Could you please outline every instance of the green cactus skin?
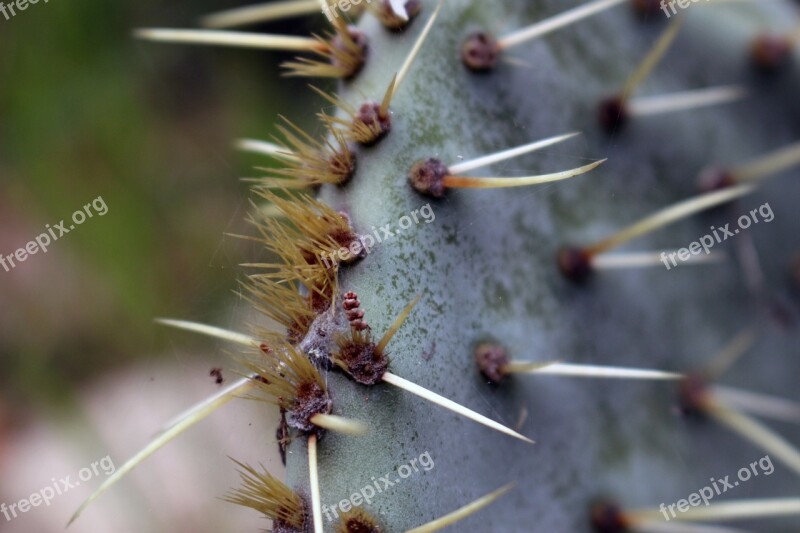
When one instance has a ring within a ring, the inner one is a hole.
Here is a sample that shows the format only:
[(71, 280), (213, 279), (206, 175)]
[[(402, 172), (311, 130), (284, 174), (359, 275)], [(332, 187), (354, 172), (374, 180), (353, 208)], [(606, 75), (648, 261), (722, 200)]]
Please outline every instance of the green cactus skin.
[[(599, 99), (617, 91), (666, 25), (660, 12), (643, 22), (626, 4), (507, 52), (531, 68), (502, 64), (483, 76), (468, 72), (458, 59), (459, 47), (469, 32), (483, 28), (502, 34), (563, 11), (562, 2), (482, 2), (450, 0), (392, 105), (394, 130), (378, 146), (358, 149), (358, 172), (346, 187), (323, 186), (320, 198), (351, 215), (355, 229), (365, 234), (431, 202), (436, 217), (378, 246), (361, 263), (341, 269), (340, 288), (357, 292), (372, 328), (379, 336), (417, 293), (422, 300), (390, 345), (391, 371), (513, 427), (524, 417), (520, 431), (538, 441), (534, 447), (496, 433), (386, 385), (364, 388), (336, 372), (327, 373), (337, 413), (369, 422), (372, 432), (359, 438), (328, 434), (320, 443), (320, 480), (323, 504), (333, 505), (427, 450), (436, 468), (402, 481), (365, 507), (391, 531), (402, 531), (441, 516), (513, 480), (517, 490), (452, 529), (460, 531), (523, 532), (590, 532), (589, 509), (594, 500), (607, 497), (627, 508), (656, 506), (677, 500), (763, 456), (764, 452), (713, 421), (690, 421), (676, 414), (677, 386), (667, 383), (588, 380), (543, 376), (513, 376), (498, 386), (488, 385), (475, 367), (472, 350), (484, 339), (501, 343), (517, 359), (631, 366), (689, 372), (706, 362), (741, 329), (758, 322), (764, 333), (750, 354), (723, 378), (724, 383), (796, 398), (796, 330), (782, 331), (768, 311), (788, 289), (785, 274), (796, 240), (792, 221), (800, 193), (787, 175), (765, 183), (758, 192), (722, 209), (693, 217), (629, 244), (628, 251), (681, 248), (718, 226), (769, 201), (777, 220), (748, 230), (763, 265), (766, 285), (751, 295), (736, 261), (711, 266), (603, 271), (581, 287), (570, 284), (555, 269), (555, 256), (561, 245), (590, 243), (662, 207), (696, 194), (696, 175), (709, 164), (736, 165), (798, 138), (797, 69), (767, 79), (754, 73), (748, 60), (749, 43), (763, 28), (786, 29), (797, 16), (787, 3), (689, 7), (681, 35), (638, 94), (651, 95), (726, 84), (746, 84), (753, 93), (743, 102), (632, 120), (619, 135), (608, 136), (596, 120)], [(488, 175), (527, 175), (571, 168), (608, 156), (609, 162), (592, 173), (552, 185), (506, 190), (449, 190), (439, 202), (420, 196), (408, 186), (406, 175), (414, 162), (431, 156), (453, 163), (569, 131), (583, 131), (579, 139), (493, 167)], [(370, 41), (370, 61), (356, 79), (337, 88), (344, 101), (358, 106), (364, 96), (379, 100), (435, 6), (427, 1), (423, 13), (404, 34), (390, 33), (369, 15), (358, 24)], [(737, 488), (730, 498), (790, 496), (797, 480), (789, 469), (777, 463), (774, 475)], [(306, 443), (299, 438), (289, 448), (288, 483), (308, 490)], [(794, 531), (797, 518), (735, 524), (761, 531)], [(719, 247), (734, 258), (739, 242), (730, 241)], [(789, 440), (800, 437), (795, 427), (777, 427)]]

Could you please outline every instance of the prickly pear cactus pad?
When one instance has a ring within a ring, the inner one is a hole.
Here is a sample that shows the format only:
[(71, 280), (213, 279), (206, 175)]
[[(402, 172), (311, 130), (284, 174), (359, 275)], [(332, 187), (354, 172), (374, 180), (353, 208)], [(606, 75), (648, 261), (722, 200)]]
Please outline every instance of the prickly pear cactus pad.
[[(173, 319), (167, 324), (230, 340), (237, 355), (229, 365), (246, 377), (182, 417), (104, 484), (92, 501), (169, 440), (233, 399), (250, 396), (281, 412), (283, 421), (269, 447), (281, 448), (286, 464), (230, 465), (242, 473), (241, 487), (220, 487), (220, 496), (265, 515), (276, 532), (371, 532), (436, 531), (513, 532), (738, 531), (787, 532), (800, 530), (800, 407), (796, 262), (800, 167), (800, 76), (797, 63), (800, 16), (796, 2), (777, 0), (704, 1), (556, 0), (517, 1), (433, 0), (338, 2), (291, 0), (214, 14), (204, 19), (209, 29), (138, 29), (136, 37), (153, 41), (276, 49), (299, 55), (282, 66), (284, 74), (311, 78), (305, 117), (263, 117), (280, 125), (277, 138), (239, 141), (239, 147), (265, 157), (253, 187), (250, 235), (264, 251), (241, 269), (242, 294), (264, 318), (234, 332)], [(257, 32), (247, 24), (297, 16), (316, 17), (319, 29), (309, 38)], [(307, 131), (296, 125), (314, 119), (320, 123)]]

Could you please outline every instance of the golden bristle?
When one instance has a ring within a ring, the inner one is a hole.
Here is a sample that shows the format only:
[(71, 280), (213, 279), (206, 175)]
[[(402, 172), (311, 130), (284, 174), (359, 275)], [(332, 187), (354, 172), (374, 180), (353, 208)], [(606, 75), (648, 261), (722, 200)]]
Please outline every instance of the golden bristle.
[(315, 139), (284, 116), (279, 117), (286, 124), (277, 126), (287, 145), (285, 153), (292, 154), (293, 158), (283, 157), (284, 168), (267, 170), (273, 175), (255, 180), (258, 185), (269, 188), (304, 188), (327, 184), (343, 185), (351, 178), (355, 170), (356, 161), (355, 156), (349, 146), (345, 135), (339, 130), (331, 129), (331, 139), (323, 141)]
[(260, 464), (260, 472), (254, 468), (234, 460), (240, 468), (239, 472), (242, 482), (242, 487), (233, 491), (223, 499), (227, 502), (254, 509), (273, 521), (280, 522), (299, 531), (304, 529), (308, 520), (308, 516), (305, 502), (296, 492), (273, 476)]
[(300, 294), (298, 285), (293, 283), (277, 283), (273, 281), (260, 279), (251, 277), (244, 285), (250, 296), (244, 296), (257, 310), (269, 318), (286, 328), (289, 340), (298, 340), (304, 337), (307, 333), (316, 316), (309, 299)]
[(277, 256), (279, 261), (272, 263), (249, 263), (242, 266), (263, 270), (248, 277), (252, 280), (267, 281), (306, 287), (311, 308), (318, 313), (327, 310), (333, 300), (334, 289), (336, 285), (336, 261), (325, 264), (331, 250), (337, 250), (356, 237), (349, 230), (343, 217), (328, 208), (317, 211), (313, 208), (322, 205), (307, 196), (304, 204), (301, 200), (291, 206), (284, 204), (288, 213), (292, 213), (297, 223), (310, 222), (315, 211), (321, 213), (319, 221), (307, 228), (286, 223), (282, 220), (266, 218), (260, 221), (251, 218), (251, 222), (256, 226), (261, 236), (255, 240), (263, 245), (267, 251)]
[[(266, 269), (272, 272), (258, 274), (257, 277), (273, 279), (279, 282), (298, 282), (311, 291), (327, 294), (334, 283), (334, 273), (320, 262), (319, 255), (333, 245), (342, 246), (334, 237), (343, 238), (335, 233), (331, 234), (325, 239), (317, 239), (307, 234), (304, 230), (285, 223), (281, 220), (271, 218), (255, 219), (251, 217), (250, 221), (259, 230), (260, 238), (253, 239), (262, 244), (267, 251), (277, 256), (281, 260), (276, 263), (263, 263), (245, 264), (244, 266)], [(333, 230), (342, 223), (334, 216), (329, 221)]]
[[(304, 287), (308, 293), (308, 307), (318, 314), (328, 310), (332, 302), (332, 293), (336, 286), (337, 281), (334, 273), (324, 269), (323, 267), (310, 265), (294, 267), (278, 263), (267, 263), (263, 264), (244, 264), (245, 267), (263, 268), (267, 271), (256, 274), (252, 274), (247, 278), (253, 283), (273, 283)], [(270, 300), (263, 300), (264, 305), (284, 305), (283, 302), (274, 302)], [(268, 292), (265, 296), (269, 297), (273, 292)]]
[(259, 235), (247, 238), (258, 243), (277, 259), (270, 262), (247, 263), (242, 266), (259, 270), (250, 275), (244, 285), (249, 295), (245, 297), (260, 311), (286, 328), (289, 342), (299, 342), (307, 333), (317, 314), (326, 311), (333, 302), (337, 283), (336, 276), (337, 265), (323, 265), (321, 254), (341, 247), (339, 239), (349, 231), (349, 226), (345, 218), (306, 195), (291, 196), (287, 199), (281, 198), (268, 191), (258, 192), (264, 198), (277, 204), (286, 219), (265, 218), (259, 211), (252, 215), (248, 221), (257, 228)]
[(393, 337), (405, 322), (415, 306), (420, 300), (421, 296), (417, 295), (403, 310), (398, 316), (376, 346), (376, 350), (382, 353), (386, 348)]
[(349, 140), (364, 145), (370, 145), (383, 135), (382, 129), (375, 123), (368, 123), (362, 120), (358, 119), (355, 109), (352, 113), (346, 112), (352, 118), (349, 120), (330, 116), (323, 113), (318, 115), (320, 119), (333, 129), (337, 129)]
[[(311, 89), (332, 105), (345, 113), (346, 118), (331, 116), (325, 113), (319, 113), (318, 116), (322, 122), (326, 124), (331, 131), (339, 132), (346, 140), (364, 145), (370, 145), (374, 143), (387, 133), (390, 126), (391, 120), (388, 110), (384, 113), (384, 107), (391, 99), (395, 85), (391, 82), (381, 102), (366, 102), (358, 109), (349, 104), (336, 94), (331, 94), (311, 85)], [(377, 116), (378, 120), (368, 122), (363, 119), (364, 111), (371, 111)], [(385, 126), (388, 122), (389, 126)]]
[(297, 402), (303, 400), (299, 396), (306, 387), (317, 387), (319, 392), (327, 396), (327, 387), (324, 379), (319, 371), (303, 352), (286, 343), (274, 343), (270, 348), (270, 357), (253, 357), (244, 361), (245, 366), (256, 375), (253, 379), (256, 385), (256, 389), (264, 394), (255, 398), (275, 404), (282, 408), (290, 411), (297, 407)]
[(353, 346), (362, 347), (372, 345), (374, 346), (374, 339), (370, 328), (363, 330), (351, 328), (347, 334), (339, 336), (336, 341), (339, 347)]
[(287, 191), (283, 191), (283, 197), (268, 190), (254, 190), (256, 194), (274, 206), (293, 227), (303, 235), (298, 235), (297, 246), (302, 249), (308, 262), (312, 264), (319, 261), (322, 256), (330, 256), (342, 248), (347, 248), (358, 239), (358, 235), (354, 233), (347, 218), (342, 214), (335, 211), (326, 204), (317, 200), (307, 194), (293, 194)]
[(323, 58), (322, 60), (299, 57), (295, 60), (283, 63), (282, 67), (288, 69), (287, 76), (294, 77), (318, 77), (348, 79), (353, 77), (362, 69), (365, 62), (368, 48), (365, 37), (359, 30), (350, 27), (341, 19), (337, 19), (333, 22), (334, 28), (334, 33), (328, 33), (326, 37), (314, 36), (320, 44), (315, 53)]
[(331, 94), (313, 85), (309, 85), (310, 89), (317, 94), (334, 107), (344, 112), (350, 119), (331, 116), (323, 112), (317, 114), (318, 118), (332, 131), (340, 132), (347, 140), (356, 141), (350, 132), (352, 121), (355, 119), (357, 112), (356, 108), (346, 102), (336, 93)]

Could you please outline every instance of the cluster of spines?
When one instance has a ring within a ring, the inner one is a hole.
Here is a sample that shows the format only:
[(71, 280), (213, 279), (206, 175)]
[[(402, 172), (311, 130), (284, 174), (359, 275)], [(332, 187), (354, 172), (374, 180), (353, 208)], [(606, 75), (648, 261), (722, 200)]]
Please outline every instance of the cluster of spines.
[(297, 344), (302, 339), (317, 316), (330, 309), (334, 302), (337, 284), (336, 272), (339, 266), (335, 258), (338, 250), (349, 247), (361, 238), (353, 231), (347, 215), (335, 211), (307, 194), (285, 191), (279, 195), (267, 189), (257, 189), (256, 194), (277, 210), (276, 216), (266, 216), (257, 208), (249, 220), (259, 230), (260, 238), (256, 239), (277, 262), (253, 263), (244, 266), (260, 271), (249, 276), (246, 286), (256, 307), (268, 316), (286, 328), (288, 339)]
[[(323, 312), (332, 292), (333, 276), (325, 269), (306, 262), (302, 252), (293, 246), (293, 241), (286, 231), (277, 224), (265, 223), (261, 229), (271, 228), (272, 232), (263, 231), (265, 246), (281, 260), (274, 263), (258, 263), (245, 265), (252, 268), (258, 268), (261, 272), (249, 276), (244, 288), (251, 294), (250, 299), (259, 310), (285, 328), (287, 339), (296, 343), (306, 334), (317, 313)], [(300, 289), (306, 291), (305, 296)]]
[(315, 36), (319, 43), (317, 54), (322, 56), (322, 60), (299, 58), (295, 61), (287, 62), (282, 65), (289, 70), (289, 76), (322, 77), (349, 79), (355, 76), (362, 69), (367, 58), (369, 48), (366, 36), (360, 30), (348, 25), (341, 19), (337, 19), (333, 24), (335, 32), (324, 37)]
[(255, 510), (273, 521), (272, 528), (273, 533), (310, 533), (310, 517), (308, 504), (302, 496), (270, 474), (268, 470), (262, 466), (259, 470), (250, 466), (235, 461), (240, 468), (239, 472), (242, 483), (241, 487), (227, 495), (224, 499), (228, 502), (247, 507)]
[(252, 373), (256, 388), (264, 394), (257, 397), (278, 405), (287, 415), (286, 421), (290, 426), (307, 433), (318, 430), (318, 426), (313, 421), (315, 415), (330, 415), (333, 403), (322, 375), (306, 355), (287, 343), (281, 346), (270, 348), (268, 352), (246, 360), (245, 365)]
[(343, 134), (337, 130), (330, 130), (331, 138), (323, 140), (314, 138), (285, 117), (280, 116), (284, 124), (279, 124), (277, 128), (282, 135), (286, 148), (276, 144), (272, 155), (286, 166), (266, 170), (270, 175), (251, 180), (261, 187), (274, 188), (307, 189), (326, 184), (343, 185), (351, 179), (356, 169), (356, 157)]

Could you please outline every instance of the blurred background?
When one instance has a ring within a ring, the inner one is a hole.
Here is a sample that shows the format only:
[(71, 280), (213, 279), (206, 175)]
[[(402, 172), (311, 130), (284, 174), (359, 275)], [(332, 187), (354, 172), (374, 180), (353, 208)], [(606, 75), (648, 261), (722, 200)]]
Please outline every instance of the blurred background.
[[(315, 110), (298, 108), (309, 99), (292, 100), (307, 82), (280, 78), (279, 62), (289, 57), (260, 51), (150, 44), (133, 40), (131, 29), (144, 26), (195, 27), (200, 15), (241, 4), (223, 0), (139, 0), (135, 2), (40, 2), (8, 20), (0, 17), (0, 254), (8, 255), (101, 195), (109, 211), (94, 217), (9, 272), (0, 267), (0, 503), (12, 504), (68, 475), (75, 481), (80, 470), (108, 456), (120, 467), (166, 420), (219, 389), (209, 369), (225, 365), (228, 346), (154, 325), (154, 317), (177, 317), (239, 329), (250, 309), (236, 295), (239, 263), (256, 258), (255, 246), (229, 235), (247, 233), (248, 187), (238, 180), (269, 161), (233, 152), (232, 140), (242, 137), (270, 138), (278, 112), (307, 125)], [(273, 408), (240, 399), (167, 447), (85, 513), (69, 531), (221, 531), (221, 524), (265, 527), (255, 515), (219, 501), (219, 486), (235, 486), (236, 473), (226, 455), (256, 463), (269, 456), (276, 469)], [(61, 496), (10, 521), (0, 515), (0, 532), (61, 532), (70, 515), (104, 478), (102, 473)], [(308, 34), (325, 20), (322, 15), (259, 28), (274, 32)]]

